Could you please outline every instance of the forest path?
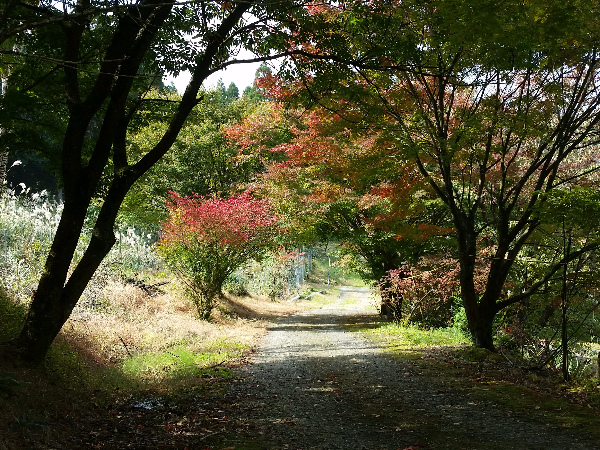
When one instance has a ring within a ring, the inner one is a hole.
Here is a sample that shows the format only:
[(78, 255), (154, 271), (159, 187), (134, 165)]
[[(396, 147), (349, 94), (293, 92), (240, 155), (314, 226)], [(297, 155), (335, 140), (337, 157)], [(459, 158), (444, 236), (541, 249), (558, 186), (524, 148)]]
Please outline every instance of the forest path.
[(525, 411), (513, 411), (475, 396), (469, 386), (459, 389), (419, 371), (419, 365), (393, 358), (375, 343), (345, 329), (344, 324), (349, 322), (372, 321), (374, 316), (367, 293), (364, 289), (342, 288), (336, 304), (285, 317), (273, 325), (250, 363), (239, 371), (240, 376), (229, 394), (230, 405), (229, 418), (237, 421), (239, 434), (227, 439), (226, 446), (241, 449), (462, 449), (600, 449), (592, 440), (549, 425), (533, 418)]

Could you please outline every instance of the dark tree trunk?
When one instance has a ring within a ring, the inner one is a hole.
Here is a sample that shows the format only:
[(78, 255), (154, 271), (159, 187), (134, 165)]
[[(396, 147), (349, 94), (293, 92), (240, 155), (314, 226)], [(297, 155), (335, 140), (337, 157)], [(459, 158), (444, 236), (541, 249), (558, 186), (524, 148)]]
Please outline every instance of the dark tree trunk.
[(461, 268), (461, 294), (464, 307), (473, 344), (479, 347), (494, 351), (493, 336), (493, 322), (496, 312), (487, 302), (479, 301), (479, 297), (475, 290), (469, 273), (464, 274)]
[(457, 226), (457, 238), (459, 250), (461, 296), (467, 319), (472, 341), (475, 346), (495, 351), (493, 339), (494, 332), (493, 323), (498, 310), (497, 300), (498, 300), (508, 272), (508, 266), (497, 260), (492, 262), (488, 276), (485, 291), (481, 294), (476, 291), (475, 283), (476, 269), (477, 239), (473, 218), (467, 216), (458, 210), (455, 214), (455, 222)]
[(87, 209), (85, 199), (81, 199), (80, 203), (66, 203), (50, 253), (46, 262), (46, 266), (31, 304), (21, 332), (16, 341), (16, 346), (23, 351), (23, 358), (37, 362), (43, 360), (50, 346), (69, 317), (92, 277), (116, 241), (113, 229), (120, 206), (134, 179), (116, 179), (109, 191), (96, 221), (88, 247), (79, 263), (66, 281), (71, 262), (79, 237), (79, 232), (83, 228)]
[[(389, 320), (398, 323), (402, 322), (403, 314), (402, 308), (403, 306), (403, 298), (402, 294), (396, 293), (391, 293), (387, 290), (392, 287), (388, 279), (384, 277), (380, 282), (379, 287), (381, 298), (381, 305), (380, 314), (384, 316)], [(404, 272), (401, 277), (407, 277)]]
[[(486, 290), (481, 296), (476, 292), (474, 282), (474, 271), (466, 271), (461, 268), (461, 294), (464, 307), (473, 344), (478, 347), (487, 349), (491, 351), (495, 351), (493, 340), (494, 330), (493, 323), (499, 308), (497, 301), (500, 295), (506, 276), (501, 273), (498, 274), (491, 271), (486, 284)], [(497, 278), (497, 281), (491, 282), (492, 277)]]
[[(561, 339), (562, 361), (561, 368), (564, 380), (568, 381), (570, 377), (568, 363), (569, 356), (568, 339), (568, 264), (564, 263), (562, 268), (561, 287)], [(565, 225), (563, 220), (563, 250), (565, 257), (571, 253), (571, 240), (570, 235), (566, 237)]]
[(66, 204), (51, 248), (45, 264), (45, 268), (33, 297), (22, 331), (16, 341), (17, 347), (23, 350), (23, 358), (38, 361), (44, 357), (50, 345), (60, 329), (69, 316), (78, 298), (69, 298), (66, 294), (65, 284), (72, 258), (76, 248), (80, 232), (84, 222), (87, 209), (87, 203), (80, 205), (72, 203)]
[(381, 298), (380, 310), (380, 314), (386, 317), (389, 321), (393, 320), (400, 321), (401, 317), (402, 298), (398, 299), (389, 292), (388, 290), (391, 286), (389, 282), (385, 278), (379, 281), (379, 290)]
[(566, 284), (563, 280), (563, 296), (561, 308), (561, 340), (562, 360), (561, 369), (563, 377), (565, 381), (569, 381), (570, 378), (568, 362), (569, 357), (568, 338), (568, 314), (567, 316), (568, 307), (565, 296), (565, 288)]
[[(65, 87), (70, 109), (70, 116), (63, 143), (62, 154), (62, 170), (65, 194), (65, 204), (58, 228), (45, 264), (44, 270), (28, 311), (23, 327), (14, 344), (22, 351), (22, 358), (38, 362), (44, 358), (51, 344), (68, 318), (94, 273), (110, 250), (115, 241), (113, 230), (116, 215), (126, 191), (120, 196), (110, 200), (110, 191), (106, 198), (101, 212), (97, 219), (90, 242), (81, 260), (69, 277), (69, 272), (78, 241), (83, 229), (88, 209), (117, 137), (124, 141), (125, 135), (117, 136), (125, 111), (128, 96), (143, 57), (150, 45), (154, 32), (153, 26), (158, 26), (167, 18), (170, 7), (158, 6), (153, 8), (158, 14), (151, 15), (147, 9), (138, 17), (140, 23), (136, 23), (133, 17), (125, 17), (119, 24), (105, 57), (126, 57), (120, 68), (111, 61), (102, 65), (106, 72), (99, 74), (96, 85), (86, 100), (79, 99), (79, 85), (76, 68), (65, 65)], [(106, 100), (110, 101), (91, 157), (86, 167), (82, 163), (82, 151), (88, 126)], [(78, 61), (79, 47), (85, 24), (77, 24), (65, 30), (65, 60)], [(113, 75), (118, 72), (132, 76), (119, 78), (115, 83)], [(111, 190), (118, 184), (116, 177)], [(141, 31), (143, 25), (147, 26), (147, 30)], [(114, 214), (106, 214), (114, 210)]]
[(494, 330), (493, 325), (494, 318), (496, 313), (494, 311), (482, 310), (481, 307), (476, 320), (469, 320), (469, 329), (471, 333), (473, 344), (478, 347), (487, 349), (491, 351), (495, 351), (493, 339)]
[(494, 350), (493, 339), (493, 318), (496, 313), (489, 310), (487, 302), (481, 302), (475, 288), (475, 267), (477, 247), (477, 235), (474, 229), (474, 219), (466, 215), (455, 206), (452, 210), (456, 227), (459, 254), (461, 295), (473, 344), (479, 347)]
[[(70, 118), (63, 143), (62, 168), (65, 193), (65, 204), (60, 223), (47, 259), (45, 269), (33, 298), (21, 332), (15, 341), (23, 358), (38, 362), (43, 360), (51, 344), (68, 318), (95, 272), (115, 243), (114, 226), (119, 209), (132, 184), (151, 168), (171, 147), (193, 108), (198, 104), (197, 94), (204, 79), (208, 76), (214, 59), (226, 41), (232, 29), (254, 2), (239, 3), (213, 35), (202, 58), (198, 59), (192, 78), (166, 132), (154, 148), (133, 165), (128, 164), (126, 151), (127, 121), (127, 105), (134, 78), (156, 32), (163, 24), (171, 9), (172, 1), (148, 0), (144, 9), (133, 8), (130, 15), (124, 16), (114, 34), (96, 84), (85, 101), (80, 101), (76, 67), (66, 66), (65, 71), (67, 97), (70, 103)], [(88, 208), (112, 151), (114, 166), (114, 176), (95, 224), (90, 242), (81, 260), (69, 276), (72, 260), (85, 220)], [(91, 158), (86, 166), (82, 166), (82, 150), (89, 123), (108, 99), (108, 104)], [(68, 30), (66, 61), (77, 61), (79, 37), (84, 25)]]

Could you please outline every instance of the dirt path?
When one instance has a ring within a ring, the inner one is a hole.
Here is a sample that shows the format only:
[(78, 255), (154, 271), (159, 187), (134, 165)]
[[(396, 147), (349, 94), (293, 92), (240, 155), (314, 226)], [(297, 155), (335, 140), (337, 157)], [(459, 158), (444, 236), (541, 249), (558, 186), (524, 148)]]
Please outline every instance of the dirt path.
[(583, 436), (576, 436), (531, 419), (526, 411), (511, 411), (487, 401), (482, 401), (472, 396), (468, 387), (459, 391), (421, 373), (415, 368), (384, 353), (372, 342), (344, 330), (343, 323), (352, 317), (367, 313), (368, 298), (365, 292), (342, 289), (337, 304), (287, 317), (273, 326), (250, 364), (240, 371), (241, 377), (230, 393), (231, 405), (230, 418), (237, 422), (240, 433), (228, 439), (225, 445), (237, 449), (462, 449), (600, 449), (600, 445)]

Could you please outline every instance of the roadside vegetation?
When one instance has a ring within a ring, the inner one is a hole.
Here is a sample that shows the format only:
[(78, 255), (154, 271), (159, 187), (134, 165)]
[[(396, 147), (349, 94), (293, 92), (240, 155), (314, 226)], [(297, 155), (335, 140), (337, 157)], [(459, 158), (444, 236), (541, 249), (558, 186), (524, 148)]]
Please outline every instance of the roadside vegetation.
[[(319, 307), (336, 301), (339, 286), (360, 282), (337, 266), (329, 267), (330, 261), (319, 248), (310, 249), (310, 267), (307, 252), (296, 252), (291, 257), (283, 258), (275, 254), (263, 260), (263, 266), (251, 263), (243, 267), (223, 285), (224, 295), (215, 303), (211, 320), (199, 320), (197, 306), (186, 295), (186, 289), (154, 253), (152, 241), (157, 239), (155, 233), (130, 227), (119, 233), (119, 241), (89, 285), (82, 300), (64, 326), (41, 366), (19, 363), (5, 343), (0, 361), (0, 449), (41, 448), (52, 443), (61, 443), (69, 448), (77, 448), (85, 427), (94, 428), (94, 423), (105, 423), (119, 415), (140, 410), (141, 406), (168, 408), (183, 408), (174, 424), (163, 420), (163, 439), (170, 439), (194, 424), (177, 425), (187, 414), (184, 405), (221, 399), (233, 381), (235, 367), (242, 364), (255, 347), (271, 321), (309, 307)], [(42, 268), (43, 250), (48, 246), (60, 214), (60, 204), (42, 196), (20, 196), (10, 190), (4, 197), (0, 210), (0, 225), (2, 232), (2, 282), (0, 288), (0, 342), (6, 342), (17, 334), (27, 313), (27, 306)], [(310, 283), (296, 287), (296, 270), (299, 263), (306, 264)]]
[[(600, 32), (594, 21), (600, 11), (599, 0), (505, 0), (502, 8), (487, 0), (419, 2), (336, 2), (278, 1), (200, 2), (137, 0), (41, 0), (31, 3), (11, 0), (0, 11), (0, 403), (0, 423), (17, 439), (2, 445), (12, 447), (59, 439), (58, 416), (73, 417), (91, 405), (118, 419), (134, 402), (170, 397), (218, 398), (234, 380), (232, 368), (244, 361), (272, 319), (305, 307), (319, 307), (338, 301), (340, 285), (370, 286), (377, 294), (367, 335), (407, 357), (467, 370), (505, 367), (515, 383), (543, 388), (596, 411), (600, 406), (600, 267), (597, 263), (600, 249)], [(235, 84), (206, 89), (207, 76), (229, 67), (259, 60), (264, 62), (242, 96)], [(184, 93), (162, 81), (187, 70), (193, 75)], [(164, 429), (178, 436), (190, 431), (193, 420), (181, 418)], [(198, 443), (212, 436), (211, 424), (202, 422)], [(284, 60), (276, 74), (267, 62)], [(491, 381), (506, 379), (492, 370)]]

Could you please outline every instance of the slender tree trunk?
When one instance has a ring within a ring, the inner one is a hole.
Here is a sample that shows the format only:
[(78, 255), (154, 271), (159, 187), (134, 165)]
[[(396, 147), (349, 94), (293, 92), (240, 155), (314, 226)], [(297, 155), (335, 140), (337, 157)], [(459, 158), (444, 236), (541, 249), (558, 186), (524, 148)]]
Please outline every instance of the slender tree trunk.
[(396, 322), (400, 322), (402, 318), (402, 309), (403, 297), (400, 295), (393, 295), (387, 290), (392, 287), (387, 276), (389, 271), (398, 269), (399, 264), (394, 260), (398, 257), (394, 254), (390, 254), (385, 252), (381, 252), (383, 258), (383, 262), (373, 261), (371, 264), (373, 274), (375, 279), (378, 280), (381, 299), (380, 314), (388, 319)]
[[(568, 281), (567, 277), (568, 273), (568, 263), (565, 262), (563, 266), (562, 276), (561, 297), (561, 339), (562, 361), (562, 367), (561, 367), (564, 380), (568, 381), (570, 377), (569, 373), (568, 362), (569, 355), (568, 346), (568, 290), (567, 292), (568, 285)], [(566, 236), (565, 225), (563, 220), (563, 239), (564, 255), (566, 256), (570, 254), (571, 250), (571, 238)]]
[(568, 307), (566, 299), (566, 266), (563, 273), (562, 299), (561, 310), (562, 308), (561, 333), (561, 339), (562, 361), (562, 367), (561, 367), (564, 380), (568, 381), (570, 377), (569, 373), (568, 364), (569, 353), (568, 350), (568, 331), (567, 327), (568, 323), (567, 314)]
[(69, 317), (92, 277), (115, 243), (114, 226), (119, 208), (129, 189), (137, 177), (131, 176), (114, 180), (96, 221), (89, 244), (82, 258), (67, 280), (72, 258), (79, 239), (79, 231), (83, 228), (87, 210), (91, 197), (81, 198), (76, 202), (65, 204), (62, 217), (37, 290), (32, 301), (22, 330), (16, 341), (16, 346), (22, 350), (24, 359), (40, 362), (45, 356), (50, 346)]
[[(4, 184), (5, 186), (7, 171), (8, 155), (8, 151), (4, 150), (0, 150), (0, 199), (3, 195), (5, 190)], [(2, 134), (2, 130), (0, 128), (0, 134)]]
[[(380, 310), (380, 314), (385, 317), (389, 320), (395, 320), (394, 306), (392, 304), (395, 300), (388, 290), (392, 286), (386, 278), (384, 278), (379, 281), (379, 290), (381, 298)], [(400, 315), (401, 313), (401, 303), (400, 305)], [(401, 316), (397, 319), (400, 320)]]

